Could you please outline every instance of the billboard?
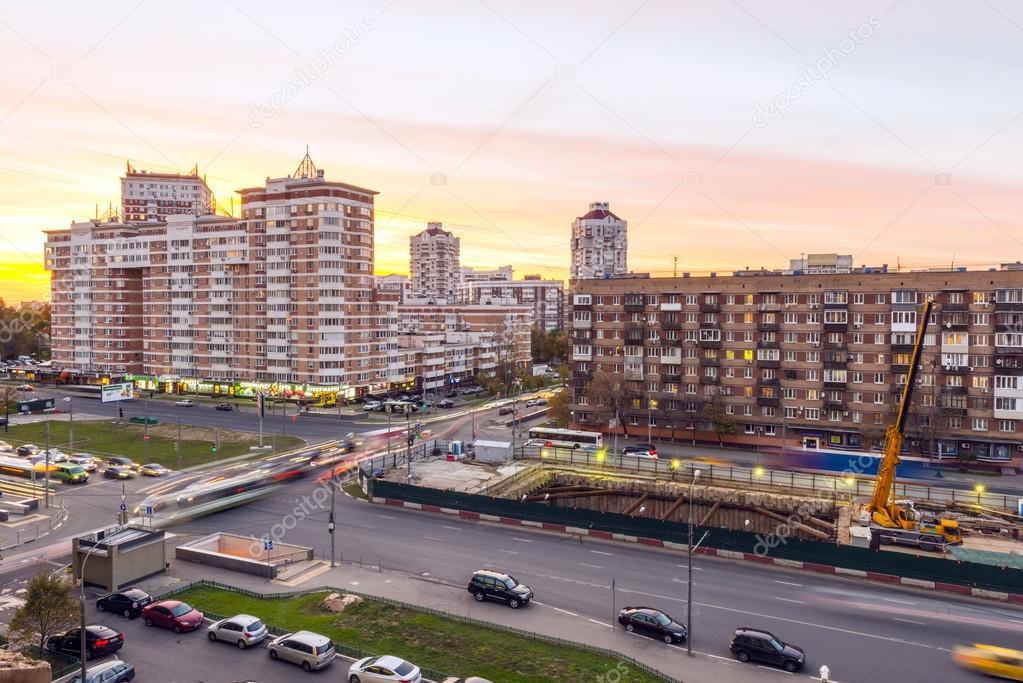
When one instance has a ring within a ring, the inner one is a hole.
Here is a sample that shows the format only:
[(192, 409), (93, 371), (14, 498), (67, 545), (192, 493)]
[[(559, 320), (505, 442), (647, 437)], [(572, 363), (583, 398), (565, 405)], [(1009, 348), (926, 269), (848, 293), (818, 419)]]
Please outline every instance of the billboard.
[(133, 383), (117, 383), (105, 385), (101, 387), (101, 401), (102, 403), (133, 399)]

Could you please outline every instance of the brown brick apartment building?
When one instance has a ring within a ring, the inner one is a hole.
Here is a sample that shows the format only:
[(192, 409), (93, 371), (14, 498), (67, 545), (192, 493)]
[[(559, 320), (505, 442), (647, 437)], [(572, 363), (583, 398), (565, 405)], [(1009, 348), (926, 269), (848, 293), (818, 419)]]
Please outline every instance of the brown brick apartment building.
[(646, 437), (648, 424), (655, 438), (696, 439), (713, 443), (731, 421), (736, 431), (724, 439), (737, 444), (793, 447), (863, 449), (877, 445), (902, 393), (923, 299), (931, 295), (936, 303), (925, 341), (919, 384), (907, 429), (906, 446), (911, 453), (956, 456), (1005, 463), (1023, 450), (1023, 271), (1005, 269), (981, 271), (659, 278), (634, 277), (573, 281), (569, 327), (572, 336), (571, 373), (574, 420), (579, 427), (606, 430), (613, 413), (587, 395), (594, 373), (607, 372), (623, 383), (619, 430)]

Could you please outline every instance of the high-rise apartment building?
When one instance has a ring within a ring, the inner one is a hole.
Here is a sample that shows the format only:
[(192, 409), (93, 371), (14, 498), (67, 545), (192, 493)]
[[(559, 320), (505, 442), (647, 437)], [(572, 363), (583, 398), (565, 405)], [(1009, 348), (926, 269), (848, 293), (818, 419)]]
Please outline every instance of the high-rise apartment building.
[(498, 362), (506, 362), (520, 368), (527, 367), (531, 359), (531, 329), (533, 309), (528, 306), (464, 305), (425, 305), (407, 303), (398, 307), (398, 329), (401, 334), (427, 334), (457, 332), (485, 332), (491, 334), (498, 353)]
[(387, 275), (377, 276), (375, 278), (377, 289), (384, 292), (390, 292), (397, 295), (399, 303), (404, 303), (407, 298), (409, 298), (410, 286), (409, 277), (405, 275), (392, 273)]
[(537, 275), (527, 275), (521, 280), (473, 281), (463, 282), (460, 288), (460, 301), (473, 305), (530, 306), (532, 310), (532, 324), (548, 332), (558, 329), (564, 329), (564, 282), (560, 280), (546, 280)]
[(398, 297), (377, 291), (374, 279), (374, 191), (327, 179), (307, 155), (293, 177), (267, 179), (265, 185), (241, 190), (241, 217), (173, 215), (164, 222), (136, 223), (75, 222), (70, 229), (47, 231), (46, 266), (52, 272), (53, 362), (65, 372), (84, 379), (129, 375), (143, 386), (170, 391), (199, 388), (226, 393), (245, 393), (274, 386), (291, 391), (338, 390), (350, 395), (385, 388), (395, 369)]
[(588, 213), (576, 218), (572, 226), (570, 279), (577, 280), (599, 278), (610, 278), (624, 275), (627, 271), (627, 222), (612, 213), (607, 202), (595, 202), (590, 204)]
[(907, 426), (906, 448), (909, 453), (1003, 462), (1018, 459), (1023, 447), (1023, 272), (1004, 270), (986, 271), (670, 278), (634, 278), (576, 281), (570, 312), (573, 409), (577, 425), (603, 429), (614, 416), (606, 402), (589, 395), (590, 381), (600, 371), (620, 378), (623, 391), (617, 406), (624, 429), (646, 435), (648, 424), (655, 437), (717, 441), (719, 427), (731, 423), (736, 430), (721, 429), (725, 441), (749, 445), (756, 443), (807, 449), (866, 449), (878, 446), (902, 396), (923, 300), (932, 296), (936, 303), (924, 341), (921, 375)]
[(150, 172), (143, 170), (136, 170), (128, 161), (125, 175), (121, 179), (122, 220), (126, 222), (161, 222), (173, 215), (204, 215), (213, 213), (213, 195), (204, 178), (199, 176), (198, 167), (186, 174)]
[(453, 304), (456, 300), (461, 274), (459, 263), (460, 253), (460, 239), (451, 232), (444, 230), (440, 222), (430, 222), (426, 230), (410, 237), (411, 296), (424, 301), (438, 303)]

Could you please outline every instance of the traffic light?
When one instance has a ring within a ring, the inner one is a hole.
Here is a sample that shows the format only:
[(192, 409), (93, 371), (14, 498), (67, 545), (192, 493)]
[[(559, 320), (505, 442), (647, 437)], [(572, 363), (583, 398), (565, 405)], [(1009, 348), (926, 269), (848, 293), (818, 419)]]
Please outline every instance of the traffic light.
[(218, 452), (218, 447), (215, 443), (211, 448), (212, 453), (215, 454)]
[(415, 439), (415, 437), (410, 435), (407, 440), (407, 444), (410, 448), (414, 443)]

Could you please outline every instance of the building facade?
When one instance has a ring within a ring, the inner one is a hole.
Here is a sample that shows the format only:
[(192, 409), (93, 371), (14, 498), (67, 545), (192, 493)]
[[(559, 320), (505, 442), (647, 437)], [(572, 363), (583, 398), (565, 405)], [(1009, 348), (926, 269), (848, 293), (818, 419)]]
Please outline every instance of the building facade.
[(410, 238), (411, 297), (433, 303), (454, 304), (456, 300), (461, 273), (460, 268), (460, 238), (454, 236), (452, 232), (444, 230), (441, 223), (431, 222), (426, 229)]
[(532, 324), (548, 332), (559, 329), (564, 329), (564, 311), (565, 305), (564, 282), (560, 280), (544, 280), (538, 275), (526, 275), (522, 280), (480, 281), (462, 282), (459, 300), (472, 305), (517, 305), (533, 307)]
[(398, 329), (400, 334), (457, 333), (485, 332), (491, 334), (498, 354), (497, 364), (506, 363), (519, 368), (527, 368), (531, 360), (531, 329), (533, 309), (529, 306), (462, 305), (448, 306), (406, 304), (398, 307)]
[(879, 446), (898, 405), (907, 375), (922, 302), (929, 296), (936, 302), (925, 337), (920, 374), (905, 432), (908, 453), (996, 462), (1018, 459), (1023, 443), (1023, 273), (1006, 270), (993, 271), (632, 279), (575, 281), (570, 314), (573, 408), (577, 426), (606, 429), (612, 414), (607, 404), (589, 395), (594, 373), (604, 372), (621, 381), (620, 431), (637, 431), (645, 437), (648, 425), (655, 437), (727, 442), (822, 449), (866, 449)]
[(595, 202), (590, 204), (588, 213), (576, 218), (572, 226), (570, 279), (575, 280), (618, 277), (627, 273), (627, 222), (612, 213), (607, 202)]
[(403, 358), (404, 385), (415, 390), (430, 392), (439, 392), (443, 389), (466, 381), (494, 375), (497, 369), (500, 351), (496, 335), (488, 331), (447, 331), (401, 334), (397, 337), (398, 351)]
[(241, 217), (175, 215), (160, 223), (74, 223), (70, 229), (47, 231), (46, 266), (52, 273), (53, 363), (85, 381), (127, 375), (145, 388), (173, 391), (201, 390), (232, 394), (278, 387), (293, 393), (339, 390), (350, 396), (385, 388), (396, 372), (397, 296), (376, 290), (374, 278), (374, 191), (326, 179), (307, 155), (294, 176), (267, 180), (263, 186), (241, 190)]
[(481, 269), (470, 267), (461, 267), (461, 284), (476, 282), (484, 282), (513, 281), (513, 266), (508, 265), (492, 269)]
[(204, 178), (199, 176), (198, 166), (187, 174), (172, 174), (137, 170), (128, 162), (125, 175), (121, 179), (121, 201), (122, 205), (121, 220), (129, 223), (140, 222), (161, 222), (173, 215), (204, 215), (213, 213), (213, 195)]
[(404, 303), (410, 296), (410, 287), (409, 276), (394, 273), (381, 276), (376, 276), (375, 279), (377, 289), (384, 292), (389, 292), (397, 296), (399, 303)]

